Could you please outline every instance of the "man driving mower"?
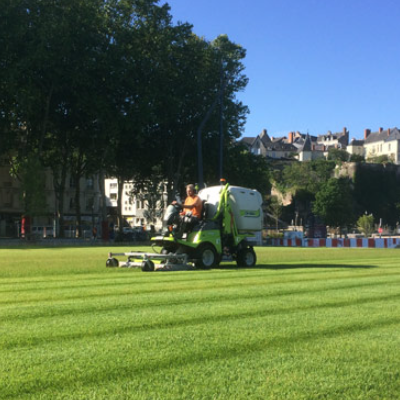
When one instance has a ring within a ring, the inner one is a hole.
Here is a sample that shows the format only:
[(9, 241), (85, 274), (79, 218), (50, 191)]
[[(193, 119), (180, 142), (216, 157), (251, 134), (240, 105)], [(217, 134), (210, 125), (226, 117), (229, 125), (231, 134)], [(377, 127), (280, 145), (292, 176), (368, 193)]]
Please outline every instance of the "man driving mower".
[(190, 230), (200, 221), (201, 217), (202, 210), (203, 204), (201, 199), (197, 195), (193, 184), (188, 184), (186, 187), (186, 192), (187, 196), (183, 204), (179, 204), (175, 199), (172, 203), (172, 205), (176, 205), (182, 207), (182, 212), (180, 213), (181, 219), (181, 226), (180, 233), (182, 234)]

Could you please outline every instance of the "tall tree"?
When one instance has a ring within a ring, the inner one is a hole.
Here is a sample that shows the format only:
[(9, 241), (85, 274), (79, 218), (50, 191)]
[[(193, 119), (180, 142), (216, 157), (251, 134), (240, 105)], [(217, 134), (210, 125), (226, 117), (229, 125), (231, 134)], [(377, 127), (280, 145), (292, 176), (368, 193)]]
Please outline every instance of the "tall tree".
[(241, 61), (246, 52), (239, 46), (233, 43), (225, 36), (217, 38), (214, 42), (208, 42), (192, 34), (187, 25), (180, 25), (171, 34), (177, 35), (169, 49), (171, 56), (164, 58), (163, 68), (160, 69), (160, 94), (157, 111), (159, 122), (156, 128), (158, 151), (157, 161), (161, 162), (162, 168), (167, 174), (166, 179), (169, 185), (170, 194), (185, 182), (193, 182), (198, 175), (197, 166), (199, 161), (197, 136), (200, 126), (203, 126), (201, 144), (207, 152), (207, 161), (204, 165), (204, 174), (207, 181), (214, 181), (218, 175), (218, 156), (220, 124), (218, 105), (222, 95), (225, 107), (224, 142), (230, 144), (232, 138), (238, 137), (247, 108), (235, 100), (235, 93), (245, 87), (248, 79), (242, 75), (243, 67)]
[(354, 222), (354, 202), (352, 190), (350, 185), (350, 181), (346, 178), (331, 178), (321, 186), (321, 188), (317, 193), (315, 197), (315, 202), (312, 210), (318, 215), (323, 218), (325, 223), (333, 227), (343, 227)]
[[(253, 154), (243, 147), (237, 144), (236, 146), (232, 147), (225, 158), (226, 167), (225, 178), (230, 184), (234, 185), (243, 186), (256, 189), (264, 196), (269, 195), (271, 190), (270, 173), (270, 166), (268, 162), (264, 157)], [(217, 183), (217, 180), (209, 182), (212, 183)]]
[[(153, 151), (157, 143), (157, 139), (154, 135), (158, 121), (158, 116), (155, 110), (155, 104), (158, 94), (156, 79), (159, 73), (162, 57), (169, 33), (171, 22), (168, 6), (158, 7), (155, 1), (140, 1), (128, 0), (121, 2), (115, 1), (112, 7), (108, 8), (109, 40), (108, 60), (109, 70), (106, 79), (106, 84), (110, 89), (106, 95), (107, 103), (104, 115), (99, 117), (102, 122), (102, 127), (110, 134), (104, 159), (106, 163), (104, 167), (107, 173), (117, 177), (121, 189), (124, 181), (151, 178), (152, 170), (151, 166), (156, 163), (157, 154)], [(121, 215), (121, 201), (122, 197), (120, 192), (118, 199), (118, 211), (119, 225), (122, 226)]]
[(93, 114), (83, 112), (90, 109), (94, 85), (93, 72), (96, 69), (103, 38), (101, 21), (105, 2), (98, 0), (88, 2), (77, 0), (55, 2), (50, 0), (17, 0), (7, 5), (6, 12), (13, 23), (17, 23), (18, 29), (11, 28), (12, 38), (7, 37), (7, 49), (6, 53), (7, 73), (2, 84), (15, 94), (9, 96), (8, 114), (13, 116), (13, 126), (19, 128), (17, 132), (21, 138), (17, 141), (23, 144), (15, 162), (24, 158), (36, 158), (54, 171), (56, 193), (59, 200), (59, 215), (62, 223), (64, 190), (67, 171), (70, 167), (71, 158), (77, 138), (81, 138), (82, 125), (89, 126), (88, 118), (93, 120)]

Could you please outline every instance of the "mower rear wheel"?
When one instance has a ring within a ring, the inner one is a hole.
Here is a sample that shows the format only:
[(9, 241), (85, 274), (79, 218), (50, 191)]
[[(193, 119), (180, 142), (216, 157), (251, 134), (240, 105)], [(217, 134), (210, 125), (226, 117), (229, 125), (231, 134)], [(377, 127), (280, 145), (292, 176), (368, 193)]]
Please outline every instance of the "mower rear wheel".
[(150, 260), (146, 260), (148, 261), (143, 261), (141, 267), (142, 271), (147, 272), (151, 272), (155, 270), (155, 266), (153, 262)]
[(211, 244), (206, 243), (202, 245), (197, 249), (196, 254), (196, 259), (195, 264), (196, 268), (203, 269), (209, 269), (214, 267), (218, 264), (217, 253), (215, 249)]
[(106, 263), (106, 267), (118, 267), (119, 265), (119, 263), (117, 259), (115, 258), (110, 258), (108, 259), (107, 259)]
[(253, 249), (254, 248), (244, 248), (238, 252), (236, 260), (238, 267), (245, 267), (249, 268), (255, 266), (257, 259), (256, 254)]

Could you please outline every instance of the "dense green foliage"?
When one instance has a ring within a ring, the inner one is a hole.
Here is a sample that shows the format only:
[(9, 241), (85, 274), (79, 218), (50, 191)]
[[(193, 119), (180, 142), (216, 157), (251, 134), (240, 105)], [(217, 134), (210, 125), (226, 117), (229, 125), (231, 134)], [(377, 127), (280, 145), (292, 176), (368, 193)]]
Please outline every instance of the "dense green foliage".
[(400, 177), (396, 167), (373, 165), (370, 166), (368, 165), (362, 165), (357, 170), (354, 179), (354, 192), (355, 202), (358, 208), (358, 215), (366, 213), (374, 216), (375, 222), (377, 222), (382, 218), (383, 224), (387, 224), (394, 227), (400, 220)]
[(328, 160), (332, 160), (338, 162), (344, 162), (349, 161), (350, 155), (347, 151), (341, 149), (331, 148), (328, 151)]
[(270, 174), (270, 166), (266, 158), (259, 156), (255, 156), (241, 146), (237, 145), (230, 151), (230, 156), (226, 163), (226, 169), (225, 176), (227, 181), (235, 185), (257, 189), (263, 195), (269, 194), (271, 189)]
[[(293, 162), (281, 169), (273, 171), (272, 175), (275, 187), (283, 193), (291, 193), (293, 200), (291, 205), (284, 208), (283, 218), (288, 224), (297, 212), (304, 220), (312, 211), (324, 218), (326, 224), (336, 227), (341, 226), (352, 225), (358, 217), (366, 213), (373, 215), (375, 224), (382, 220), (382, 224), (394, 228), (400, 221), (400, 175), (398, 166), (363, 163), (353, 165), (355, 173), (347, 174), (339, 173), (340, 167), (346, 165), (339, 161), (337, 167), (334, 161), (319, 160), (308, 162)], [(347, 178), (341, 178), (337, 175), (343, 176)]]
[(317, 192), (313, 206), (314, 213), (322, 217), (326, 224), (335, 227), (342, 227), (350, 224), (354, 222), (353, 201), (353, 194), (351, 189), (349, 180), (346, 178), (331, 178), (324, 184), (322, 186), (319, 192)]
[[(233, 263), (216, 270), (173, 273), (143, 273), (138, 270), (105, 269), (106, 248), (74, 249), (23, 249), (1, 250), (0, 286), (1, 290), (0, 305), (1, 332), (0, 339), (0, 391), (2, 399), (191, 399), (371, 399), (396, 399), (400, 397), (399, 358), (395, 349), (400, 347), (399, 250), (377, 249), (283, 249), (258, 248), (258, 267), (239, 271)], [(131, 249), (114, 248), (117, 252)]]
[(291, 163), (286, 167), (284, 168), (282, 176), (279, 183), (284, 191), (290, 191), (294, 193), (301, 191), (308, 193), (310, 197), (314, 197), (321, 187), (321, 185), (328, 181), (332, 176), (333, 171), (335, 167), (335, 162), (331, 161), (320, 160), (305, 162), (295, 162)]
[(316, 195), (321, 189), (324, 184), (333, 176), (333, 172), (336, 165), (334, 161), (328, 161), (321, 159), (316, 161), (304, 162), (292, 162), (284, 167), (281, 171), (274, 171), (273, 178), (275, 186), (283, 193), (291, 193), (293, 201), (290, 205), (284, 208), (282, 217), (288, 224), (293, 219), (295, 214), (299, 216), (301, 220), (306, 221), (312, 210), (312, 206)]
[[(0, 64), (2, 72), (0, 76), (0, 154), (9, 158), (13, 169), (33, 159), (52, 170), (58, 202), (58, 215), (63, 219), (63, 197), (68, 172), (76, 183), (82, 177), (100, 173), (99, 176), (112, 175), (122, 182), (128, 180), (150, 180), (167, 182), (170, 194), (185, 183), (196, 181), (199, 142), (207, 152), (204, 174), (206, 182), (218, 180), (219, 147), (223, 148), (225, 166), (234, 164), (238, 157), (236, 151), (231, 151), (242, 131), (248, 109), (235, 96), (248, 85), (242, 62), (247, 51), (223, 34), (210, 42), (193, 34), (191, 24), (173, 24), (168, 4), (160, 5), (157, 0), (63, 0), (55, 2), (51, 0), (16, 0), (2, 4), (2, 23), (0, 27)], [(76, 185), (75, 214), (80, 216), (78, 184)], [(203, 125), (201, 140), (197, 138), (198, 128)], [(222, 108), (223, 124), (219, 123)]]

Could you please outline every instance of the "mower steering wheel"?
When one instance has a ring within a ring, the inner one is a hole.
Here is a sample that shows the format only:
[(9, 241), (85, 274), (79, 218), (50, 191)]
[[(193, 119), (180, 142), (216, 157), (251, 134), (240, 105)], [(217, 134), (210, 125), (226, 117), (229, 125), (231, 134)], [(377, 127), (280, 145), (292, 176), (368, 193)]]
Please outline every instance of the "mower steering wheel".
[(182, 205), (181, 205), (177, 203), (173, 204), (173, 205), (176, 209), (177, 211), (181, 211), (183, 209)]

